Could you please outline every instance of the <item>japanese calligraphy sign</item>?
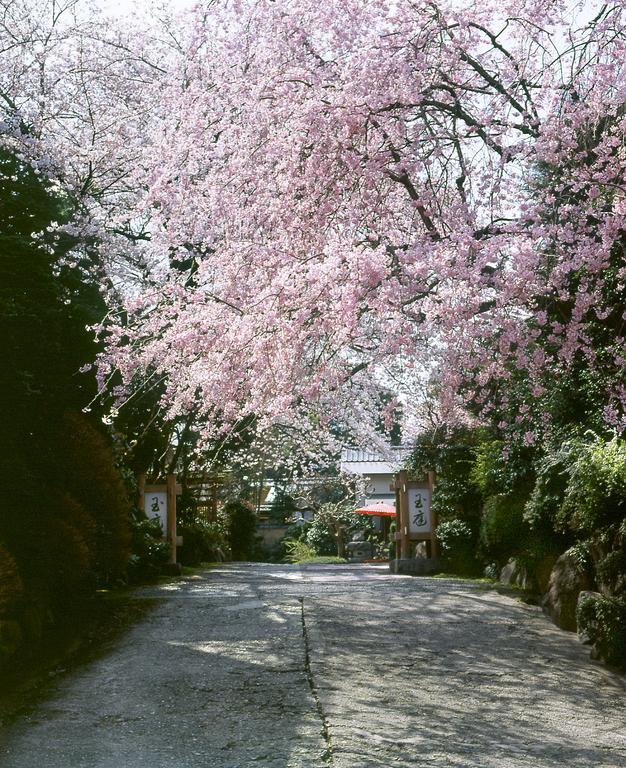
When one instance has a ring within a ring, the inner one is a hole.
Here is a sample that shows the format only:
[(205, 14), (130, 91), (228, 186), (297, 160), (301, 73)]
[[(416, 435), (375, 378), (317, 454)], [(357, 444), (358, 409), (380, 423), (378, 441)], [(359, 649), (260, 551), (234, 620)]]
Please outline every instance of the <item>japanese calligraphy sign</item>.
[(143, 509), (147, 518), (159, 520), (163, 537), (170, 545), (170, 563), (176, 564), (176, 547), (182, 544), (182, 537), (177, 536), (176, 527), (176, 497), (182, 493), (182, 487), (176, 483), (175, 474), (167, 474), (165, 484), (147, 484), (145, 475), (140, 475), (138, 479), (139, 499), (139, 507)]
[(394, 483), (396, 492), (397, 530), (394, 536), (396, 543), (396, 558), (403, 559), (411, 557), (416, 542), (427, 541), (427, 558), (434, 558), (438, 557), (438, 545), (435, 535), (437, 524), (436, 514), (432, 508), (432, 501), (434, 486), (434, 472), (428, 472), (424, 478), (419, 480), (409, 479), (409, 474), (405, 469), (396, 474)]
[(158, 518), (164, 537), (167, 532), (167, 491), (158, 492), (146, 492), (144, 496), (144, 509), (146, 516), (150, 519)]
[(432, 533), (432, 521), (430, 511), (430, 493), (429, 489), (408, 487), (408, 529), (410, 534), (417, 533)]

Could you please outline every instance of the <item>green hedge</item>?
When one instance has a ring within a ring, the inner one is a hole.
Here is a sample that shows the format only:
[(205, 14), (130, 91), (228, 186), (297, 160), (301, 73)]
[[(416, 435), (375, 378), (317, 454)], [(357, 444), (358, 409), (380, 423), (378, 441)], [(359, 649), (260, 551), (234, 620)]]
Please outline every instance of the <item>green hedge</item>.
[(442, 553), (447, 560), (452, 571), (463, 574), (471, 575), (480, 572), (481, 566), (476, 553), (476, 533), (467, 521), (456, 519), (442, 522), (436, 527), (436, 535), (442, 549)]
[(605, 597), (590, 595), (585, 599), (580, 601), (577, 610), (577, 619), (578, 631), (586, 634), (593, 647), (595, 656), (619, 667), (626, 668), (626, 598)]

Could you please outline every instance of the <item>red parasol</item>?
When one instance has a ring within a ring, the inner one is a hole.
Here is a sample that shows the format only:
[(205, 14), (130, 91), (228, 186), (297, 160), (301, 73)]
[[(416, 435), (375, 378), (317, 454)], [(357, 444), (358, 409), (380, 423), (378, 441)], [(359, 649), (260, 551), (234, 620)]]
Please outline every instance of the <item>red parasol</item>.
[(396, 516), (395, 506), (393, 504), (382, 501), (378, 502), (375, 502), (359, 508), (354, 511), (357, 513), (366, 515), (386, 517)]

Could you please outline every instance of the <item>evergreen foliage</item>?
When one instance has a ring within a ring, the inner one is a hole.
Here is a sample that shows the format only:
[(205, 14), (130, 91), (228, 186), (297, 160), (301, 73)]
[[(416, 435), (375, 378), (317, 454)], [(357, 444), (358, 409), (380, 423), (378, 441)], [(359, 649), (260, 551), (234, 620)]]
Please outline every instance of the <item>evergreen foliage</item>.
[(224, 510), (227, 520), (227, 530), (232, 559), (237, 561), (253, 559), (257, 549), (257, 542), (256, 527), (257, 523), (256, 516), (253, 510), (245, 504), (239, 501), (230, 501), (225, 505)]
[(4, 150), (0, 154), (0, 335), (3, 339), (3, 364), (0, 368), (0, 400), (3, 410), (3, 439), (0, 445), (0, 471), (5, 481), (0, 517), (0, 611), (13, 604), (13, 614), (23, 621), (26, 639), (37, 640), (49, 620), (57, 620), (77, 598), (88, 594), (97, 585), (110, 584), (124, 577), (130, 550), (130, 509), (125, 486), (116, 465), (111, 440), (95, 416), (82, 413), (96, 392), (93, 373), (80, 373), (81, 367), (93, 361), (97, 349), (86, 326), (102, 315), (103, 306), (94, 284), (83, 282), (85, 262), (95, 258), (95, 244), (73, 239), (58, 229), (70, 216), (70, 200), (59, 189), (29, 165)]

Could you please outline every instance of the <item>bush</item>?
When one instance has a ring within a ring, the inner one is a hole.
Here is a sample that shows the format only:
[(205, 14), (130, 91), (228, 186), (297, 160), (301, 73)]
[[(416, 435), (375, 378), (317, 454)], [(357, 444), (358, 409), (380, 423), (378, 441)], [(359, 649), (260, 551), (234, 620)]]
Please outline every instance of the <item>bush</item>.
[(474, 462), (469, 475), (469, 480), (480, 493), (483, 499), (499, 494), (510, 495), (520, 494), (527, 495), (532, 484), (533, 475), (529, 449), (514, 445), (505, 446), (502, 440), (491, 439), (488, 435), (481, 433), (474, 454)]
[(353, 511), (354, 507), (351, 503), (345, 501), (322, 504), (306, 533), (306, 542), (313, 547), (318, 555), (338, 555), (338, 543), (337, 531), (340, 530), (344, 546), (357, 531), (361, 531), (366, 534), (371, 531), (373, 526), (372, 521), (369, 517), (357, 514)]
[(183, 536), (183, 544), (178, 550), (180, 562), (185, 565), (196, 565), (202, 562), (211, 562), (225, 559), (225, 553), (227, 549), (226, 532), (223, 525), (218, 522), (210, 522), (198, 514), (197, 516), (183, 520), (178, 527), (178, 534)]
[(293, 498), (283, 488), (279, 488), (276, 493), (275, 499), (269, 509), (268, 514), (271, 521), (279, 524), (283, 524), (288, 520), (293, 519), (293, 515), (297, 511), (297, 507)]
[[(110, 584), (124, 579), (130, 554), (131, 536), (131, 507), (122, 477), (114, 462), (113, 452), (110, 443), (82, 414), (68, 413), (65, 417), (69, 441), (65, 452), (63, 485), (91, 519), (91, 528), (86, 540), (92, 551), (91, 566), (95, 580), (100, 585)], [(83, 532), (89, 527), (85, 521), (79, 525)]]
[(522, 550), (529, 537), (529, 527), (523, 518), (524, 502), (520, 499), (515, 499), (503, 494), (498, 494), (487, 499), (484, 506), (480, 530), (480, 542), (481, 548), (488, 561), (494, 561), (501, 567), (513, 556)]
[(337, 551), (336, 538), (322, 519), (317, 518), (312, 521), (304, 533), (306, 545), (317, 555), (336, 555)]
[(162, 537), (161, 525), (157, 519), (147, 519), (143, 513), (138, 512), (132, 520), (131, 534), (131, 544), (132, 554), (128, 566), (128, 574), (130, 581), (135, 583), (156, 578), (169, 558), (169, 545)]
[(535, 483), (525, 507), (524, 517), (533, 529), (545, 529), (554, 530), (559, 510), (562, 504), (567, 486), (567, 475), (569, 469), (580, 449), (580, 442), (576, 437), (564, 436), (562, 440), (546, 450), (545, 454), (535, 462), (535, 470), (536, 476)]
[(18, 602), (22, 595), (22, 581), (15, 560), (11, 555), (6, 548), (0, 545), (0, 618), (14, 606)]
[(49, 608), (60, 617), (70, 602), (91, 592), (97, 585), (93, 566), (95, 559), (93, 536), (95, 525), (93, 519), (75, 499), (52, 488), (46, 488), (45, 502), (38, 508), (28, 494), (21, 497), (17, 495), (12, 499), (21, 513), (19, 521), (9, 521), (6, 530), (7, 547), (17, 563), (26, 599), (41, 604), (46, 615), (50, 614)]
[(463, 429), (448, 431), (437, 430), (421, 435), (407, 463), (407, 467), (411, 473), (418, 477), (424, 477), (428, 471), (434, 471), (436, 475), (436, 490), (433, 500), (433, 510), (442, 521), (449, 519), (476, 519), (480, 512), (480, 496), (474, 484), (470, 480), (470, 475), (475, 459), (476, 446), (480, 438), (480, 434), (477, 430)]
[(254, 558), (258, 553), (258, 545), (256, 531), (257, 522), (255, 512), (240, 501), (229, 501), (224, 508), (227, 521), (227, 537), (233, 560), (248, 560)]
[(577, 623), (579, 632), (586, 633), (593, 646), (595, 656), (622, 668), (626, 668), (626, 599), (620, 598), (589, 595), (586, 599), (581, 600), (577, 609)]
[(287, 529), (283, 538), (283, 540), (304, 540), (308, 531), (311, 527), (312, 521), (307, 520), (301, 523), (290, 525)]
[(600, 437), (596, 437), (591, 442), (583, 444), (568, 469), (568, 480), (563, 500), (557, 514), (557, 523), (564, 528), (569, 528), (578, 533), (589, 534), (602, 527), (621, 523), (626, 513), (626, 442), (615, 437), (608, 441)]
[(451, 568), (454, 572), (471, 574), (477, 572), (480, 568), (475, 555), (476, 535), (469, 524), (465, 521), (458, 519), (441, 522), (436, 529), (436, 536), (440, 544), (443, 553), (449, 562)]
[(286, 560), (291, 563), (297, 563), (310, 560), (316, 557), (317, 554), (314, 548), (310, 545), (303, 541), (294, 540), (285, 541)]
[(597, 562), (596, 567), (596, 578), (599, 585), (614, 592), (620, 583), (626, 573), (626, 552), (622, 549), (616, 549), (608, 553)]

